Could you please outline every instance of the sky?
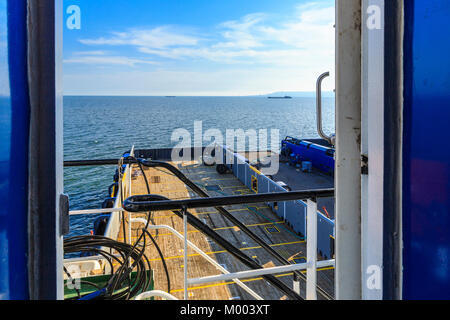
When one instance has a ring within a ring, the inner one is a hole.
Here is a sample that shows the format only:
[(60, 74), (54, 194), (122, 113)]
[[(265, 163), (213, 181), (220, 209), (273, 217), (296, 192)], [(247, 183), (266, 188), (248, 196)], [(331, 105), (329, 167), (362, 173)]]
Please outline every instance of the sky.
[(6, 1), (0, 1), (0, 96), (10, 96), (9, 79), (8, 63), (7, 46), (7, 26)]
[(75, 4), (81, 9), (80, 29), (70, 29), (64, 23), (64, 94), (69, 95), (136, 95), (159, 96), (169, 95), (186, 96), (233, 96), (267, 94), (279, 91), (314, 91), (317, 77), (325, 71), (331, 71), (332, 77), (323, 82), (324, 91), (334, 90), (334, 0), (226, 0), (64, 0), (65, 20), (73, 21), (66, 9)]

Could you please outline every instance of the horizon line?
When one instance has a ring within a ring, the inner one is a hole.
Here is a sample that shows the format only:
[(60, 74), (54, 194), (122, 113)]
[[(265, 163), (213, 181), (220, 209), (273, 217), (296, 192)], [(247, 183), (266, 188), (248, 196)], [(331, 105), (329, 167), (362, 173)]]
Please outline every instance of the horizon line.
[[(281, 91), (267, 94), (257, 94), (235, 95), (200, 95), (202, 94), (196, 95), (191, 95), (159, 94), (161, 95), (155, 94), (146, 95), (144, 94), (63, 94), (63, 96), (72, 96), (77, 97), (75, 96), (88, 97), (264, 97), (269, 96), (273, 94), (277, 94), (281, 93), (284, 94), (285, 92)], [(285, 93), (308, 94), (315, 94), (315, 91), (300, 91), (296, 92), (287, 92)], [(322, 91), (322, 93), (334, 93), (334, 91)]]

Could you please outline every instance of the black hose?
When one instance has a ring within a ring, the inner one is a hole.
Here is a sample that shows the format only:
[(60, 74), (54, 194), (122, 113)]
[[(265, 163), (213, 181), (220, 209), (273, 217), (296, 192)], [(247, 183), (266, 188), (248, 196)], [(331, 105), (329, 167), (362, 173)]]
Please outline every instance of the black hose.
[[(144, 252), (145, 248), (139, 251), (135, 246), (113, 240), (109, 238), (101, 236), (92, 235), (90, 236), (80, 236), (64, 239), (64, 252), (67, 253), (93, 253), (102, 255), (109, 263), (111, 267), (115, 261), (121, 266), (115, 272), (112, 268), (112, 274), (108, 282), (103, 288), (99, 288), (95, 293), (82, 296), (78, 295), (78, 299), (85, 299), (91, 296), (95, 299), (122, 300), (131, 298), (142, 292), (146, 292), (151, 283), (151, 278), (147, 274), (150, 269), (150, 263)], [(136, 275), (134, 280), (131, 279), (131, 274), (136, 268)], [(96, 287), (93, 283), (88, 283), (83, 280), (83, 283)], [(129, 264), (131, 258), (134, 262), (130, 267)], [(111, 253), (116, 251), (116, 255)]]

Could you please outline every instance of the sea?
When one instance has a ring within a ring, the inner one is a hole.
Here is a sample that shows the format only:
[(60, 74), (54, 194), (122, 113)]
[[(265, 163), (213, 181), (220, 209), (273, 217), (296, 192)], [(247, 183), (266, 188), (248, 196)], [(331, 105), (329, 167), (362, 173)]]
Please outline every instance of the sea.
[[(287, 136), (299, 138), (317, 138), (316, 123), (316, 103), (313, 97), (294, 97), (290, 99), (269, 99), (263, 96), (251, 97), (169, 97), (65, 96), (64, 101), (64, 160), (86, 160), (112, 158), (118, 158), (134, 145), (136, 149), (159, 148), (168, 148), (176, 146), (180, 141), (172, 141), (173, 132), (189, 132), (194, 138), (194, 124), (201, 121), (203, 134), (210, 129), (217, 129), (225, 136), (227, 130), (256, 130), (267, 129), (268, 133), (279, 131), (280, 140)], [(116, 168), (111, 166), (99, 166), (95, 167), (64, 168), (64, 188), (70, 199), (70, 210), (77, 210), (101, 208), (101, 204), (108, 196), (108, 188), (113, 182), (113, 178)], [(71, 216), (69, 236), (88, 235), (93, 228), (93, 223), (99, 215), (91, 215)], [(323, 101), (323, 125), (325, 133), (334, 133), (335, 113), (335, 99), (327, 96)]]

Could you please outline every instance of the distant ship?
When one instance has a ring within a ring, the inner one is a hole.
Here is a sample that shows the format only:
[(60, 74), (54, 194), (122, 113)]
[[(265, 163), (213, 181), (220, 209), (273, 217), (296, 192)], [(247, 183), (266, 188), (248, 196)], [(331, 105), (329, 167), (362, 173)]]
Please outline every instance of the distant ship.
[(292, 97), (290, 96), (286, 96), (282, 97), (268, 97), (268, 99), (292, 99)]

